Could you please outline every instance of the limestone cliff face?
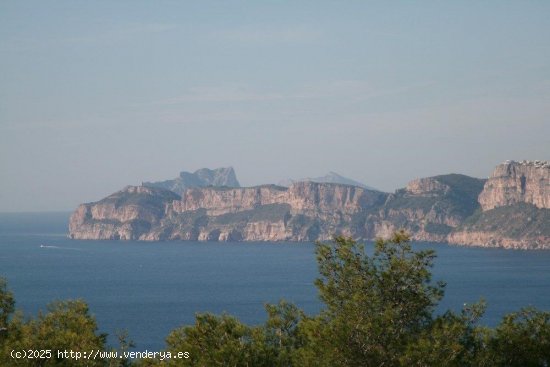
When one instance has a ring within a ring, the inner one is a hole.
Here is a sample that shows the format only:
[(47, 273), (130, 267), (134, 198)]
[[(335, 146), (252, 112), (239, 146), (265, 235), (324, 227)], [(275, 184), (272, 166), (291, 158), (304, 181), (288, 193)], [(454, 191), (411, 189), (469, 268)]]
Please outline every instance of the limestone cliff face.
[(437, 177), (430, 177), (426, 178), (416, 179), (408, 183), (405, 189), (408, 195), (415, 195), (427, 197), (431, 197), (443, 195), (450, 191), (450, 186), (443, 183), (438, 180)]
[(469, 218), (448, 236), (448, 241), (453, 244), (522, 249), (550, 249), (550, 163), (542, 161), (507, 161), (502, 164), (498, 165), (485, 184), (483, 190), (479, 196), (481, 211)]
[(262, 205), (281, 203), (285, 202), (286, 188), (270, 185), (262, 186), (246, 188), (235, 188), (231, 189), (211, 187), (207, 188), (190, 188), (183, 194), (180, 201), (173, 202), (172, 206), (172, 210), (177, 213), (202, 209), (206, 209), (206, 214), (215, 216), (228, 213), (234, 213), (246, 210), (250, 210)]
[(489, 210), (497, 207), (511, 205), (519, 203), (528, 203), (540, 208), (550, 209), (550, 162), (538, 161), (524, 161), (520, 162), (508, 161), (497, 166), (487, 181), (483, 191), (479, 197), (479, 202), (483, 210)]
[(370, 207), (377, 204), (385, 195), (377, 191), (369, 190), (354, 186), (326, 183), (317, 183), (309, 181), (310, 182), (298, 182), (291, 185), (287, 192), (285, 202), (291, 205), (292, 210), (297, 213), (304, 212), (318, 212), (337, 211), (348, 214), (356, 213), (367, 207)]
[[(169, 206), (165, 225), (175, 229), (170, 231), (169, 238), (195, 238), (199, 240), (224, 240), (235, 239), (255, 241), (291, 240), (296, 241), (311, 240), (331, 238), (335, 233), (351, 233), (349, 227), (354, 218), (369, 208), (383, 203), (387, 194), (346, 185), (309, 182), (296, 182), (288, 188), (272, 185), (247, 188), (189, 188), (179, 201), (175, 201)], [(189, 225), (189, 214), (203, 212), (202, 221), (199, 225)], [(364, 236), (364, 228), (357, 228), (356, 232)], [(180, 223), (187, 223), (184, 230)]]
[(129, 186), (111, 195), (100, 201), (93, 203), (81, 204), (71, 216), (69, 223), (69, 237), (77, 239), (141, 239), (150, 229), (155, 224), (159, 223), (165, 214), (166, 206), (174, 200), (179, 200), (179, 196), (169, 191), (141, 186)]
[(183, 193), (181, 201), (172, 203), (172, 209), (179, 213), (200, 209), (206, 209), (207, 214), (215, 216), (228, 213), (234, 213), (255, 208), (259, 206), (271, 204), (289, 204), (293, 213), (339, 211), (352, 214), (367, 206), (371, 206), (378, 202), (385, 195), (379, 192), (367, 190), (353, 186), (335, 184), (308, 182), (298, 182), (293, 184), (288, 188), (273, 185), (245, 188), (236, 188), (232, 189), (211, 187), (207, 188), (192, 188)]
[(352, 186), (326, 183), (298, 182), (287, 188), (273, 185), (245, 188), (212, 187), (187, 189), (181, 198), (162, 189), (143, 187), (129, 187), (99, 202), (81, 205), (70, 219), (70, 238), (91, 239), (193, 240), (246, 240), (253, 241), (306, 240), (327, 239), (338, 233), (365, 237), (365, 229), (361, 225), (350, 228), (354, 220), (363, 215), (365, 211), (380, 205), (385, 201), (387, 194)]

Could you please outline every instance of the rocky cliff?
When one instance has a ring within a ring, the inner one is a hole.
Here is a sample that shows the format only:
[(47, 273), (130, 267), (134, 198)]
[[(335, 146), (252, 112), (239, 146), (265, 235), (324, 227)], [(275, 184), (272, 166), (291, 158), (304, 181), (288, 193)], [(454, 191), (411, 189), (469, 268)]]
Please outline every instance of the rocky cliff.
[(477, 197), (483, 188), (484, 180), (457, 174), (451, 174), (413, 180), (403, 189), (398, 190), (393, 194), (389, 195), (386, 201), (376, 214), (369, 217), (367, 222), (373, 227), (372, 237), (389, 237), (395, 230), (404, 229), (410, 233), (415, 240), (445, 242), (447, 235), (478, 209)]
[(460, 226), (448, 236), (448, 241), (453, 244), (488, 247), (497, 247), (515, 249), (550, 249), (550, 209), (540, 209), (530, 204), (521, 203), (508, 206), (503, 206), (493, 209), (477, 213)]
[(368, 240), (378, 237), (387, 237), (400, 228), (407, 230), (415, 240), (449, 242), (457, 244), (514, 248), (550, 248), (550, 210), (546, 207), (549, 197), (548, 164), (543, 162), (529, 163), (508, 162), (498, 167), (488, 180), (453, 174), (415, 179), (404, 188), (390, 194), (351, 185), (313, 182), (295, 182), (289, 187), (270, 185), (242, 188), (222, 186), (188, 187), (179, 195), (163, 188), (146, 186), (128, 187), (95, 203), (82, 204), (72, 215), (69, 228), (69, 237), (79, 239), (195, 240), (222, 241), (302, 241), (325, 240), (337, 234)]
[(164, 216), (167, 205), (181, 198), (176, 194), (167, 190), (142, 186), (128, 186), (122, 190), (94, 203), (81, 204), (71, 216), (69, 223), (69, 234), (70, 238), (87, 239), (120, 239), (124, 240), (137, 239), (144, 239), (146, 235), (154, 226), (158, 225)]
[(550, 162), (538, 161), (523, 161), (519, 162), (511, 161), (507, 161), (502, 164), (498, 165), (487, 181), (482, 192), (479, 197), (479, 203), (484, 211), (499, 207), (522, 203), (531, 204), (539, 208), (543, 208), (550, 209)]
[[(307, 182), (298, 182), (287, 188), (273, 185), (245, 188), (212, 187), (188, 189), (182, 197), (163, 189), (143, 187), (129, 187), (99, 202), (81, 205), (72, 216), (70, 222), (70, 237), (81, 239), (129, 239), (152, 240), (174, 239), (193, 240), (256, 240), (260, 241), (287, 240), (297, 241), (323, 239), (329, 239), (335, 232), (360, 237), (364, 229), (351, 225), (356, 218), (363, 216), (370, 209), (375, 208), (383, 203), (387, 194), (353, 186)], [(136, 201), (147, 203), (156, 202), (155, 206), (135, 206)]]
[(550, 162), (540, 161), (507, 161), (497, 166), (485, 184), (483, 190), (479, 196), (480, 209), (449, 234), (448, 241), (455, 244), (522, 249), (550, 249)]
[(81, 205), (70, 219), (70, 237), (83, 239), (198, 240), (280, 240), (297, 241), (330, 239), (335, 233), (365, 239), (388, 235), (395, 230), (404, 228), (410, 231), (415, 239), (424, 240), (443, 241), (448, 233), (477, 208), (473, 203), (484, 181), (460, 175), (446, 175), (412, 181), (406, 188), (390, 194), (349, 185), (310, 182), (296, 182), (288, 188), (274, 185), (243, 188), (213, 187), (200, 187), (188, 188), (181, 197), (167, 190), (148, 187), (129, 187), (98, 202)]
[(225, 187), (240, 187), (234, 170), (232, 167), (212, 169), (202, 168), (192, 173), (183, 171), (176, 179), (156, 182), (143, 182), (143, 186), (160, 188), (169, 190), (181, 196), (188, 188), (197, 187), (206, 187), (210, 186)]

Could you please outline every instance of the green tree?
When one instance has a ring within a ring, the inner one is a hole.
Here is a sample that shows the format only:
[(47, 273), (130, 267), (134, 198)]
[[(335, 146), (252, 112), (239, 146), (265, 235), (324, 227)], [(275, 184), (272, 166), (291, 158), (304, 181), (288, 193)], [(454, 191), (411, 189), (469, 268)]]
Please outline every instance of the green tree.
[(165, 365), (200, 366), (246, 366), (255, 359), (252, 350), (253, 329), (239, 322), (236, 318), (226, 315), (218, 316), (207, 313), (196, 315), (196, 320), (194, 325), (179, 328), (171, 332), (167, 339), (168, 351), (175, 354), (179, 352), (187, 352), (191, 355), (189, 359), (171, 360)]
[(4, 278), (0, 278), (0, 365), (4, 365), (2, 363), (5, 359), (7, 349), (6, 345), (12, 336), (17, 333), (17, 329), (15, 327), (16, 323), (10, 319), (15, 309), (15, 301), (12, 292), (8, 290), (7, 283)]
[(236, 318), (226, 315), (218, 316), (207, 313), (196, 315), (194, 325), (181, 327), (171, 332), (167, 339), (167, 351), (174, 355), (180, 352), (189, 352), (190, 359), (173, 359), (163, 362), (158, 359), (141, 360), (136, 364), (141, 367), (148, 366), (262, 366), (268, 367), (281, 366), (290, 366), (293, 352), (301, 346), (298, 334), (298, 326), (304, 316), (303, 312), (294, 305), (281, 300), (277, 305), (265, 305), (268, 318), (264, 325), (256, 327), (249, 327), (239, 322)]
[[(106, 362), (102, 359), (90, 360), (68, 358), (58, 355), (58, 351), (86, 352), (99, 350), (104, 352), (106, 335), (97, 333), (97, 327), (95, 319), (90, 315), (87, 304), (79, 299), (74, 301), (59, 301), (49, 304), (47, 313), (40, 313), (36, 319), (23, 320), (21, 316), (14, 317), (8, 326), (9, 332), (0, 361), (0, 365), (5, 366), (15, 365), (20, 366), (104, 366)], [(51, 350), (51, 355), (47, 358), (26, 358), (14, 360), (10, 357), (9, 350)]]
[(7, 330), (8, 322), (10, 315), (14, 312), (15, 308), (15, 301), (12, 293), (8, 290), (6, 281), (4, 278), (0, 278), (0, 340)]
[(271, 362), (271, 366), (288, 366), (292, 365), (292, 358), (294, 351), (299, 349), (304, 345), (305, 341), (300, 335), (299, 328), (302, 322), (305, 318), (304, 312), (294, 305), (283, 300), (275, 305), (269, 304), (265, 306), (268, 318), (255, 344), (256, 348), (263, 351), (258, 353)]
[(485, 353), (484, 359), (492, 361), (492, 366), (526, 367), (537, 366), (550, 366), (550, 312), (543, 312), (530, 307), (504, 316), (500, 324), (493, 330), (489, 331), (489, 336), (486, 340), (487, 347)]
[(428, 325), (432, 324), (432, 315), (434, 308), (443, 295), (444, 283), (432, 284), (430, 271), (435, 255), (433, 251), (412, 251), (409, 238), (404, 232), (398, 232), (389, 240), (376, 240), (374, 254), (368, 257), (363, 246), (350, 238), (336, 237), (332, 244), (317, 244), (317, 258), (321, 277), (316, 282), (321, 299), (327, 306), (318, 317), (305, 321), (302, 330), (307, 341), (305, 347), (295, 353), (295, 364), (317, 366), (396, 366), (400, 364), (399, 358), (405, 351), (407, 344), (419, 337)]
[(449, 311), (440, 316), (436, 317), (432, 323), (422, 331), (421, 335), (407, 345), (407, 349), (400, 359), (401, 365), (406, 366), (441, 366), (458, 367), (475, 366), (480, 367), (493, 365), (479, 356), (483, 353), (483, 342), (487, 329), (477, 326), (478, 321), (485, 311), (485, 301), (472, 305), (465, 305), (460, 315)]
[[(116, 331), (115, 335), (116, 335), (119, 346), (117, 351), (119, 358), (108, 358), (107, 363), (108, 367), (129, 367), (133, 365), (132, 361), (128, 358), (119, 356), (123, 356), (131, 350), (129, 349), (135, 348), (135, 343), (130, 338), (128, 331), (125, 329)], [(113, 348), (110, 352), (115, 352)]]

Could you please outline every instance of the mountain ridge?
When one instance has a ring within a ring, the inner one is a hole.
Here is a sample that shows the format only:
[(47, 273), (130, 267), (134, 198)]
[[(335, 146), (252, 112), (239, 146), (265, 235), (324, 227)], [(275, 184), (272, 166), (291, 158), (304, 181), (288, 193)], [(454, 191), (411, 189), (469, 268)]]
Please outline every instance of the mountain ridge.
[[(288, 187), (273, 185), (264, 185), (252, 187), (204, 186), (187, 187), (180, 195), (160, 187), (130, 186), (97, 202), (80, 205), (70, 218), (69, 237), (77, 239), (187, 240), (212, 241), (310, 241), (331, 239), (333, 235), (343, 235), (365, 240), (390, 236), (395, 230), (406, 229), (415, 241), (450, 242), (457, 245), (515, 248), (539, 248), (550, 249), (550, 208), (545, 207), (550, 192), (549, 165), (510, 161), (497, 166), (489, 179), (480, 179), (458, 174), (451, 174), (415, 179), (392, 194), (347, 184), (306, 181), (295, 182)], [(521, 196), (516, 195), (519, 186)], [(511, 202), (506, 195), (514, 198)]]

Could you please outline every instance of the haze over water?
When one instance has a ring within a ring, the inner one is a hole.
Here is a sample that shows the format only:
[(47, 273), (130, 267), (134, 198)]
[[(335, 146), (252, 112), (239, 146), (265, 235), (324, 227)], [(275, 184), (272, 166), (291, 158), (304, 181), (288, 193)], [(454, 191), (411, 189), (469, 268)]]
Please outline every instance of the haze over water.
[[(65, 237), (68, 213), (12, 214), (0, 214), (0, 276), (6, 277), (10, 288), (15, 294), (18, 308), (32, 315), (55, 299), (84, 298), (99, 322), (99, 331), (114, 335), (117, 329), (127, 329), (137, 345), (136, 350), (160, 350), (168, 333), (179, 325), (194, 323), (194, 312), (227, 312), (250, 324), (262, 323), (265, 319), (264, 302), (276, 302), (282, 298), (294, 302), (310, 314), (318, 312), (321, 307), (313, 282), (317, 275), (313, 243), (227, 243), (108, 241), (75, 241)], [(445, 297), (440, 306), (440, 310), (451, 308), (458, 310), (466, 302), (475, 302), (482, 296), (489, 302), (484, 322), (494, 326), (503, 314), (531, 304), (550, 311), (550, 251), (524, 251), (455, 247), (442, 244), (414, 244), (418, 248), (435, 248), (438, 255), (434, 272), (434, 280), (444, 280), (448, 283)], [(373, 246), (367, 246), (370, 253)]]

